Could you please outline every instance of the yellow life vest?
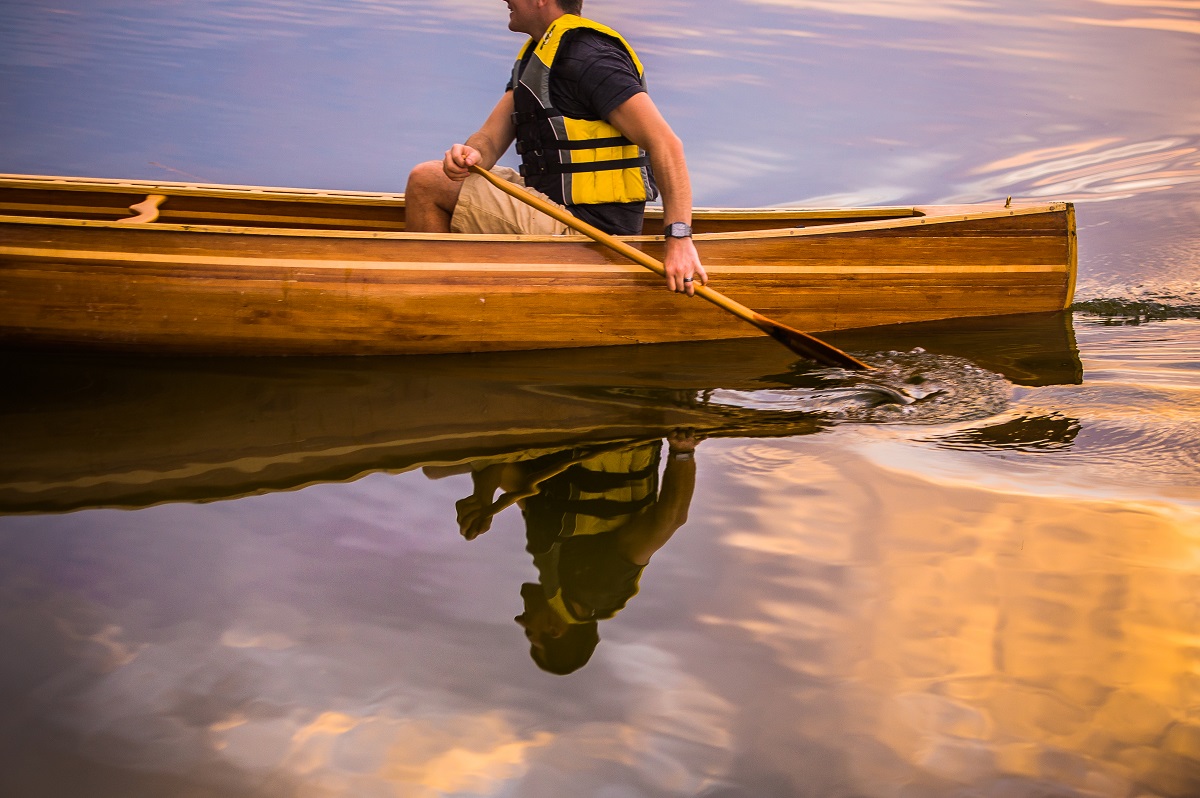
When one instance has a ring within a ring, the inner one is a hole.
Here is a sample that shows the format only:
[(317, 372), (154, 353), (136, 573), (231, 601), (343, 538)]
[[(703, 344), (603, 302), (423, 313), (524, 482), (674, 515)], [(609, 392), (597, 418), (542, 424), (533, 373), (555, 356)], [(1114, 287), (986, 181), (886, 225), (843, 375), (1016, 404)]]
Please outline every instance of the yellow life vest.
[(512, 117), (515, 126), (518, 152), (522, 158), (521, 173), (527, 185), (538, 190), (563, 205), (643, 202), (657, 198), (646, 153), (622, 135), (619, 130), (602, 119), (591, 120), (568, 117), (553, 107), (550, 95), (550, 80), (555, 59), (566, 35), (580, 29), (589, 29), (617, 40), (630, 56), (644, 87), (645, 83), (643, 66), (629, 44), (614, 29), (572, 14), (565, 14), (554, 21), (540, 40), (531, 39), (523, 46), (514, 65), (512, 81), (515, 111)]

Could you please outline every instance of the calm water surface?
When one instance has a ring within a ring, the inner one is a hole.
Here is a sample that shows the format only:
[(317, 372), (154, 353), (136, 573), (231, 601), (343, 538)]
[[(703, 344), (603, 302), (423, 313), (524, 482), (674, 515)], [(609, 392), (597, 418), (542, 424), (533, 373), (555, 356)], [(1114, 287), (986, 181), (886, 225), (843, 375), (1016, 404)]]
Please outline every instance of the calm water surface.
[[(753, 0), (713, 3), (588, 1), (589, 14), (625, 32), (648, 64), (653, 96), (686, 141), (699, 205), (911, 203), (1050, 197), (1078, 203), (1081, 306), (1071, 315), (871, 330), (835, 339), (883, 367), (869, 381), (807, 367), (767, 340), (587, 353), (245, 363), (3, 354), (0, 432), (0, 790), (12, 795), (693, 796), (1192, 796), (1200, 794), (1200, 74), (1200, 3), (1192, 0)], [(0, 171), (400, 191), (409, 167), (469, 134), (496, 100), (518, 40), (497, 0), (310, 2), (22, 0), (0, 4)], [(661, 474), (662, 499), (692, 490), (686, 522), (660, 544), (623, 610), (597, 624), (600, 641), (585, 666), (564, 677), (541, 671), (515, 618), (556, 573), (517, 506), (498, 511), (486, 533), (466, 541), (457, 522), (484, 473), (541, 485), (524, 506), (547, 498), (557, 470), (573, 459), (652, 456), (678, 428), (695, 431), (695, 471)]]

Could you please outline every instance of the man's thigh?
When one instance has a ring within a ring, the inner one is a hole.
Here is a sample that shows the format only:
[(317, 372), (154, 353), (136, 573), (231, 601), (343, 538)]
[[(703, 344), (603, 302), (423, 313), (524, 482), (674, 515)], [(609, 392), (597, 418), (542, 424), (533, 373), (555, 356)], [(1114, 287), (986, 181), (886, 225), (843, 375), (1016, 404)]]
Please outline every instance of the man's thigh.
[[(472, 174), (464, 181), (451, 221), (451, 231), (457, 233), (519, 234), (532, 235), (562, 235), (572, 232), (566, 225), (497, 189), (481, 176)], [(494, 167), (491, 171), (503, 179), (518, 185), (523, 185), (523, 181), (515, 171), (506, 167)], [(532, 192), (544, 198), (539, 192)]]

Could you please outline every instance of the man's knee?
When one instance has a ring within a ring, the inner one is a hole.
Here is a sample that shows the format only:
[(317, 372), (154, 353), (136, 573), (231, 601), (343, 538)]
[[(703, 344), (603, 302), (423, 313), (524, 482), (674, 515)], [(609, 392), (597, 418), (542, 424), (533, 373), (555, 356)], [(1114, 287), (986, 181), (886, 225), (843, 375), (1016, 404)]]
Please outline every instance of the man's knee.
[(418, 215), (422, 206), (448, 215), (452, 214), (457, 203), (462, 184), (454, 181), (445, 175), (440, 161), (429, 161), (416, 165), (411, 171), (405, 191), (409, 206)]
[(408, 183), (409, 191), (435, 192), (446, 187), (446, 184), (451, 182), (444, 172), (440, 161), (428, 161), (416, 165), (410, 172)]

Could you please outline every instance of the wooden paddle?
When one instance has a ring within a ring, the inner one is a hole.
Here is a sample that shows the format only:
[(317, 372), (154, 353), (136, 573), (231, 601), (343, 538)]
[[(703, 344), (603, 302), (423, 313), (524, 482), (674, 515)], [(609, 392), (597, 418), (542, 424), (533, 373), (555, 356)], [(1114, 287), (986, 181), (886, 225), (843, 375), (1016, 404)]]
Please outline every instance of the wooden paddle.
[[(861, 370), (872, 368), (845, 352), (810, 335), (772, 320), (708, 287), (697, 284), (694, 293), (753, 325), (797, 354), (825, 365)], [(608, 247), (661, 276), (667, 276), (664, 265), (643, 252), (575, 217), (558, 206), (492, 174), (476, 165), (472, 165), (469, 170), (483, 177), (500, 190), (565, 224), (569, 227)]]

